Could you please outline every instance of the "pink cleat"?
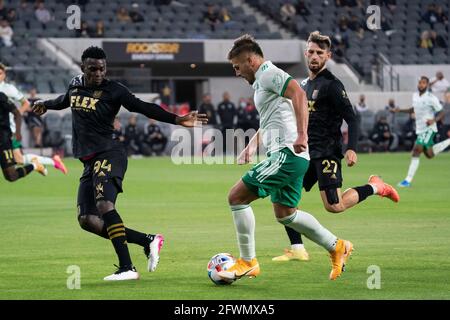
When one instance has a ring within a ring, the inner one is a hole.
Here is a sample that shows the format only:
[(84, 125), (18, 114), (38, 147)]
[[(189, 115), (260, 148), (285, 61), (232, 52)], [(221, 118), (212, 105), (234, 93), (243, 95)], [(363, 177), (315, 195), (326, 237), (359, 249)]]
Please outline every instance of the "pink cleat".
[(144, 248), (144, 251), (148, 259), (148, 268), (147, 268), (149, 272), (154, 272), (156, 269), (158, 265), (160, 258), (159, 254), (161, 250), (164, 243), (164, 236), (161, 234), (156, 234), (153, 239), (149, 244), (148, 246)]
[(68, 171), (66, 167), (61, 159), (59, 155), (54, 155), (52, 158), (52, 159), (54, 162), (54, 167), (59, 170), (65, 174), (67, 174)]

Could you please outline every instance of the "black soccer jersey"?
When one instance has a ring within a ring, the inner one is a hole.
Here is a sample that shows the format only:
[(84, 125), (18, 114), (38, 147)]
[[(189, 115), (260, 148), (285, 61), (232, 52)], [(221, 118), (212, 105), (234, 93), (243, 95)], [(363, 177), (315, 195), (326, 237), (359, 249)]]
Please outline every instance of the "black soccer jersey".
[(9, 115), (12, 112), (16, 109), (15, 105), (11, 102), (9, 100), (7, 96), (2, 92), (0, 92), (0, 138), (8, 138), (8, 140), (11, 136), (11, 133)]
[(67, 93), (53, 100), (48, 100), (43, 103), (47, 109), (59, 110), (70, 107), (72, 112), (73, 148), (74, 157), (81, 158), (117, 147), (123, 147), (114, 136), (113, 122), (121, 106), (132, 112), (137, 112), (160, 121), (175, 124), (176, 115), (166, 111), (156, 104), (144, 102), (136, 97), (124, 86), (118, 82), (105, 79), (99, 87), (88, 87), (84, 85), (84, 76), (80, 75), (71, 80)]
[(355, 150), (357, 141), (357, 125), (356, 116), (343, 85), (333, 74), (324, 68), (313, 80), (307, 79), (301, 82), (301, 86), (305, 91), (307, 95), (309, 115), (308, 134), (308, 139), (309, 151), (311, 159), (315, 159), (335, 155), (342, 159), (342, 135), (340, 129), (344, 118), (349, 126), (349, 138), (348, 149)]

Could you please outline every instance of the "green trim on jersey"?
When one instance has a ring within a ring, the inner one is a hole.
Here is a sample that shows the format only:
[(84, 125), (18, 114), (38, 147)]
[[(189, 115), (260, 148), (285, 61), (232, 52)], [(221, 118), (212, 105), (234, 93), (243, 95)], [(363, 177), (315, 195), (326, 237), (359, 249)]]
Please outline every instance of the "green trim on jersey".
[(434, 144), (434, 137), (436, 136), (436, 132), (434, 132), (430, 127), (428, 130), (418, 135), (415, 142), (416, 145), (420, 145), (424, 147), (426, 149), (431, 148)]
[(291, 76), (287, 78), (282, 89), (280, 96), (284, 97), (285, 92), (287, 88), (289, 81), (293, 79)]
[(264, 198), (270, 195), (272, 203), (277, 203), (292, 208), (296, 208), (301, 198), (301, 192), (303, 185), (303, 178), (309, 166), (309, 161), (304, 158), (296, 156), (290, 149), (286, 147), (278, 151), (268, 154), (268, 158), (252, 167), (242, 178), (245, 185), (256, 195), (260, 198)]
[(13, 136), (12, 141), (12, 148), (13, 150), (17, 149), (21, 149), (22, 147), (22, 145), (20, 141), (17, 141)]

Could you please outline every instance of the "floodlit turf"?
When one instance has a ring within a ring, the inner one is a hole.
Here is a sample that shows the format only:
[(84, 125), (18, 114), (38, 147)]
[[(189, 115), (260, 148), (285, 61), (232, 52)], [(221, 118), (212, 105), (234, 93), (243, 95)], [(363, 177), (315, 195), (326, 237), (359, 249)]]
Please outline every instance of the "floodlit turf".
[[(306, 246), (312, 259), (308, 262), (275, 263), (270, 260), (289, 244), (284, 229), (274, 218), (269, 200), (260, 200), (253, 205), (256, 217), (256, 244), (262, 274), (257, 278), (241, 280), (230, 286), (216, 286), (207, 277), (206, 266), (210, 257), (219, 252), (228, 252), (238, 255), (233, 222), (227, 203), (228, 190), (250, 166), (231, 165), (173, 165), (169, 158), (159, 158), (130, 160), (124, 186), (125, 193), (118, 197), (117, 208), (127, 226), (144, 232), (163, 233), (166, 239), (158, 269), (153, 273), (146, 273), (146, 261), (140, 247), (130, 245), (133, 260), (141, 274), (141, 280), (132, 282), (106, 283), (101, 279), (115, 270), (116, 257), (110, 242), (81, 230), (76, 219), (76, 196), (81, 164), (73, 159), (66, 162), (70, 171), (67, 177), (49, 167), (49, 176), (45, 178), (37, 174), (12, 184), (4, 180), (0, 181), (0, 299), (450, 299), (450, 240), (450, 152), (430, 161), (423, 158), (412, 188), (399, 190), (402, 201), (397, 205), (386, 199), (372, 197), (356, 207), (342, 214), (332, 215), (323, 209), (317, 187), (302, 197), (301, 208), (315, 215), (321, 223), (337, 235), (354, 243), (355, 251), (344, 275), (335, 282), (327, 280), (330, 269), (329, 258), (324, 250), (306, 239)], [(409, 154), (388, 154), (359, 155), (359, 164), (353, 168), (344, 168), (344, 188), (365, 184), (370, 174), (380, 174), (387, 182), (395, 184), (404, 178), (409, 164)], [(67, 268), (73, 265), (79, 266), (81, 273), (81, 290), (67, 289)], [(368, 290), (369, 266), (379, 266), (381, 273), (381, 289)]]

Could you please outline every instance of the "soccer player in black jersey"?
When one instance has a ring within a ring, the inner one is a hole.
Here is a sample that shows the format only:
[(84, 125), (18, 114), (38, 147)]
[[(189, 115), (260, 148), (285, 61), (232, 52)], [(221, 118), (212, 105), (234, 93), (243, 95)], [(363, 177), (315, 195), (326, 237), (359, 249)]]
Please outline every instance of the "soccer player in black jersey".
[[(344, 158), (349, 168), (357, 163), (356, 147), (358, 135), (358, 126), (353, 108), (342, 83), (326, 67), (326, 63), (331, 57), (331, 43), (330, 38), (316, 31), (309, 34), (305, 56), (309, 70), (309, 77), (302, 82), (301, 86), (307, 93), (309, 114), (308, 137), (309, 152), (311, 159), (309, 168), (304, 178), (303, 186), (307, 192), (318, 182), (321, 197), (326, 210), (333, 213), (340, 213), (364, 200), (369, 196), (376, 194), (390, 199), (395, 202), (399, 202), (399, 195), (393, 187), (383, 182), (379, 176), (370, 176), (368, 183), (364, 185), (348, 189), (343, 193), (341, 192), (342, 182), (341, 159)], [(286, 230), (291, 243), (291, 250), (285, 250), (285, 254), (272, 259), (275, 261), (308, 260), (308, 255), (303, 246), (300, 234), (286, 226)], [(349, 135), (348, 145), (344, 155), (342, 153), (342, 137), (340, 129), (344, 118), (347, 123)]]
[(8, 181), (13, 182), (28, 175), (31, 171), (35, 170), (41, 172), (45, 170), (44, 166), (39, 163), (37, 159), (34, 159), (31, 164), (16, 168), (16, 163), (14, 157), (12, 145), (12, 134), (10, 126), (10, 119), (9, 115), (11, 112), (14, 116), (14, 120), (16, 125), (16, 132), (15, 137), (17, 141), (21, 141), (21, 134), (20, 134), (22, 119), (20, 112), (8, 98), (5, 93), (0, 92), (0, 163), (4, 177)]
[(164, 241), (162, 235), (145, 234), (125, 227), (121, 218), (115, 208), (115, 204), (118, 194), (122, 192), (122, 184), (127, 167), (127, 156), (123, 146), (118, 139), (113, 138), (114, 129), (113, 122), (121, 106), (133, 112), (139, 113), (159, 121), (190, 127), (207, 122), (206, 115), (193, 111), (184, 116), (180, 116), (167, 112), (158, 105), (144, 102), (135, 97), (126, 87), (119, 83), (105, 78), (106, 72), (106, 55), (102, 48), (94, 47), (89, 47), (82, 54), (82, 67), (83, 74), (76, 77), (71, 81), (67, 93), (53, 100), (39, 101), (34, 104), (33, 111), (40, 115), (44, 113), (49, 109), (58, 110), (70, 107), (72, 112), (73, 138), (73, 147), (74, 157), (79, 158), (84, 165), (84, 171), (81, 177), (78, 192), (78, 220), (81, 227), (85, 230), (111, 240), (119, 260), (118, 270), (113, 274), (104, 278), (104, 280), (129, 280), (138, 279), (139, 275), (133, 265), (130, 256), (127, 243), (134, 243), (144, 247), (144, 251), (148, 259), (148, 271), (155, 271), (159, 258), (159, 252)]

